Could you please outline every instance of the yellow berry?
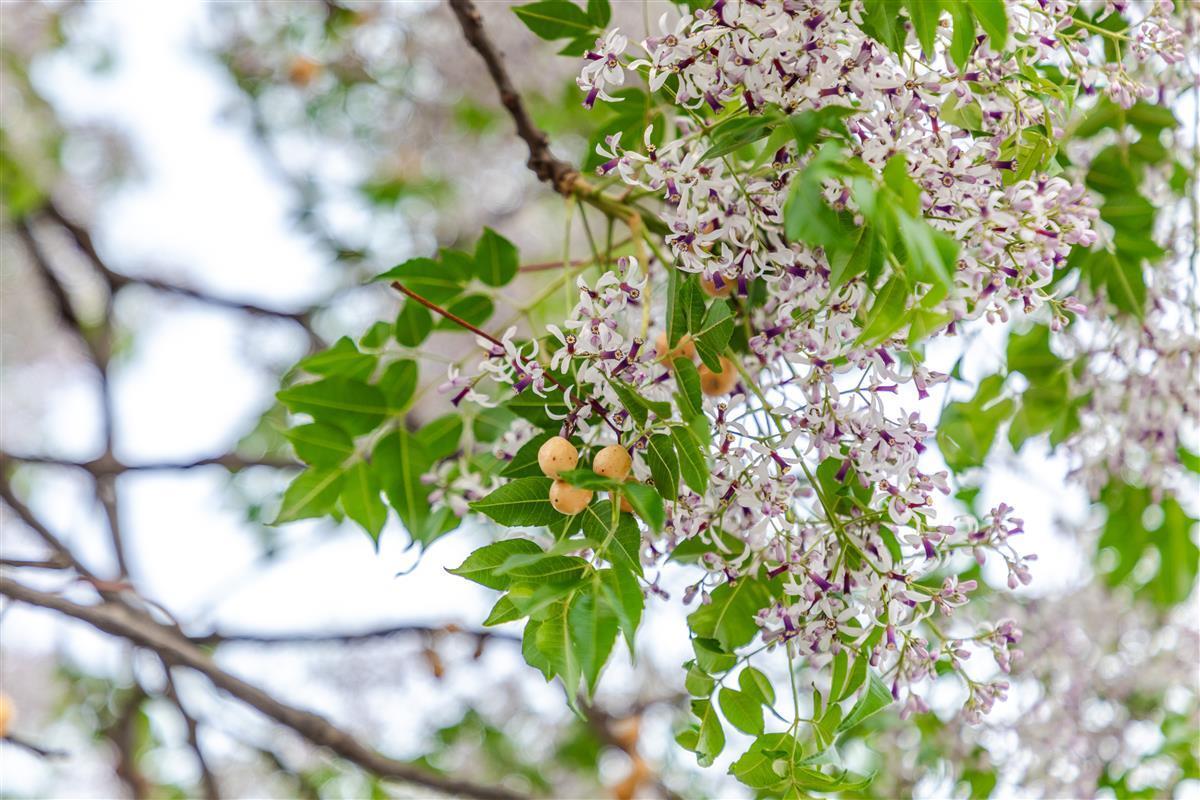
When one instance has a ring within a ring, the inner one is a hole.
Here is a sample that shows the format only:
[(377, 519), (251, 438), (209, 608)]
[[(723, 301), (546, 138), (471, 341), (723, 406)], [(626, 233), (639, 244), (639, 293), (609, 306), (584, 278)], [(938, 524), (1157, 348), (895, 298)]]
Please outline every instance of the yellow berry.
[(294, 85), (300, 87), (308, 86), (321, 72), (322, 66), (318, 63), (303, 56), (295, 56), (288, 67), (288, 80)]
[(544, 475), (553, 479), (557, 479), (560, 473), (574, 469), (578, 462), (578, 452), (575, 446), (566, 439), (560, 436), (555, 436), (541, 445), (538, 452), (538, 464)]
[(723, 285), (718, 289), (715, 280), (711, 279), (706, 276), (701, 276), (701, 286), (703, 291), (711, 297), (728, 297), (732, 293), (733, 285), (729, 280), (722, 276)]
[(703, 394), (710, 396), (717, 396), (727, 394), (732, 391), (736, 385), (738, 377), (737, 371), (730, 360), (721, 356), (721, 372), (714, 372), (707, 367), (702, 365), (699, 370), (700, 384)]
[(10, 723), (15, 714), (15, 709), (10, 697), (6, 694), (0, 692), (0, 738), (7, 736)]
[(613, 480), (624, 481), (631, 469), (632, 464), (631, 457), (624, 447), (617, 445), (611, 445), (602, 449), (594, 456), (592, 467), (593, 471), (602, 476)]
[(551, 505), (559, 512), (566, 515), (572, 515), (580, 513), (590, 502), (594, 491), (577, 487), (560, 480), (556, 480), (551, 487), (549, 494)]
[(683, 334), (674, 348), (670, 348), (666, 332), (660, 332), (656, 341), (656, 351), (659, 355), (660, 360), (664, 361), (668, 366), (675, 360), (681, 357), (694, 360), (696, 353), (695, 345), (690, 334)]

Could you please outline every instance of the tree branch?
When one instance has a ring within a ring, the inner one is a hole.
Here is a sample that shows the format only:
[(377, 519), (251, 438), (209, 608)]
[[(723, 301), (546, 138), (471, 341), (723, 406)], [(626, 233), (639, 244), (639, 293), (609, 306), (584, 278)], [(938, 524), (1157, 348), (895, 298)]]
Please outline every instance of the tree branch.
[(246, 468), (260, 466), (279, 469), (298, 468), (302, 465), (287, 458), (247, 457), (232, 452), (185, 461), (148, 462), (128, 465), (111, 456), (102, 456), (95, 459), (83, 461), (36, 454), (23, 454), (0, 451), (0, 461), (9, 460), (25, 463), (73, 468), (84, 470), (95, 476), (118, 475), (127, 472), (154, 471), (184, 471), (209, 466), (220, 466), (234, 473)]
[(610, 216), (626, 219), (631, 215), (638, 215), (647, 229), (662, 234), (670, 233), (666, 224), (652, 214), (644, 214), (634, 207), (607, 196), (586, 181), (574, 166), (554, 156), (550, 149), (548, 136), (533, 121), (509, 75), (502, 56), (485, 31), (480, 13), (472, 0), (448, 0), (466, 39), (481, 57), (499, 93), (501, 102), (515, 123), (518, 135), (526, 144), (529, 150), (527, 165), (541, 181), (548, 183), (562, 196), (576, 196)]
[(471, 0), (449, 0), (449, 4), (458, 20), (466, 39), (482, 58), (491, 77), (499, 92), (501, 101), (514, 121), (519, 136), (527, 144), (529, 151), (528, 166), (541, 181), (550, 183), (557, 192), (565, 196), (573, 193), (579, 173), (572, 165), (557, 158), (551, 153), (547, 134), (534, 123), (509, 76), (501, 55), (485, 32), (479, 11)]
[(88, 606), (77, 604), (59, 596), (34, 589), (0, 575), (0, 593), (14, 600), (53, 610), (88, 623), (100, 630), (153, 651), (168, 662), (188, 667), (205, 675), (214, 685), (319, 746), (327, 748), (343, 758), (380, 777), (412, 783), (448, 794), (488, 800), (519, 800), (522, 796), (504, 789), (443, 777), (405, 762), (388, 757), (364, 745), (351, 735), (318, 715), (283, 703), (262, 689), (223, 670), (205, 653), (175, 631), (138, 612), (110, 603)]
[(492, 640), (519, 644), (520, 637), (496, 631), (462, 629), (455, 625), (430, 626), (409, 624), (355, 632), (329, 633), (228, 633), (216, 632), (200, 637), (190, 637), (192, 643), (207, 646), (236, 643), (265, 645), (284, 644), (314, 644), (331, 643), (350, 644), (405, 635), (439, 636), (446, 635), (459, 635), (485, 641)]
[(50, 200), (42, 210), (42, 215), (67, 232), (79, 250), (92, 265), (113, 293), (129, 285), (142, 285), (155, 290), (178, 295), (195, 301), (252, 315), (291, 321), (303, 327), (313, 339), (317, 338), (311, 327), (312, 309), (292, 312), (269, 308), (247, 302), (214, 296), (196, 289), (155, 278), (131, 276), (113, 270), (100, 255), (88, 230), (67, 217), (54, 202)]
[(165, 695), (177, 709), (185, 725), (187, 741), (196, 759), (200, 774), (205, 800), (219, 800), (220, 796), (219, 788), (215, 775), (210, 768), (207, 759), (199, 741), (198, 724), (196, 720), (188, 711), (178, 693), (171, 671), (171, 666), (167, 661), (160, 659), (164, 670), (165, 680)]

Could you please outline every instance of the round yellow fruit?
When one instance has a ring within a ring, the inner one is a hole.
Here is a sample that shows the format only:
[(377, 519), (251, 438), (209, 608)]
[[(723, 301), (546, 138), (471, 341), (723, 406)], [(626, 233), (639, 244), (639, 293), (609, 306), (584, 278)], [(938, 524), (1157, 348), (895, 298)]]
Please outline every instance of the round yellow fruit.
[(617, 445), (611, 445), (602, 449), (594, 456), (592, 467), (594, 472), (604, 477), (618, 481), (624, 481), (630, 472), (632, 464), (631, 457), (624, 447)]
[(711, 297), (728, 297), (732, 293), (733, 285), (729, 280), (722, 276), (723, 284), (719, 289), (715, 281), (706, 276), (701, 276), (700, 280), (702, 289), (705, 293)]
[(670, 348), (666, 332), (660, 332), (656, 341), (656, 351), (659, 355), (659, 359), (669, 365), (678, 358), (694, 359), (696, 354), (695, 345), (690, 334), (684, 334), (679, 340), (674, 348)]
[(560, 473), (574, 469), (578, 462), (578, 452), (575, 446), (566, 439), (560, 436), (555, 436), (541, 445), (538, 452), (538, 464), (544, 475), (553, 479), (557, 479)]
[(7, 736), (9, 725), (15, 713), (15, 709), (10, 697), (6, 694), (0, 692), (0, 738)]
[(549, 494), (550, 501), (555, 510), (566, 515), (572, 515), (580, 513), (590, 502), (594, 491), (577, 487), (560, 480), (556, 480), (551, 487)]
[(715, 372), (702, 365), (699, 370), (700, 384), (702, 392), (706, 395), (711, 396), (725, 395), (732, 391), (737, 384), (738, 376), (736, 369), (729, 359), (721, 356), (721, 372)]

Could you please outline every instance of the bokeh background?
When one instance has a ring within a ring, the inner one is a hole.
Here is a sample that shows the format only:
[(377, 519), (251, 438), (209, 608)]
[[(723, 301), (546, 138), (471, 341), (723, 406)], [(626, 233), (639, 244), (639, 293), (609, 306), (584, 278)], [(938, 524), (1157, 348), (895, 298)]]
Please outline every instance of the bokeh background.
[[(480, 64), (447, 10), (437, 3), (173, 2), (0, 3), (0, 169), (6, 217), (0, 237), (0, 448), (9, 491), (99, 570), (114, 568), (113, 533), (121, 538), (131, 582), (193, 633), (221, 632), (235, 638), (215, 648), (221, 666), (341, 723), (385, 752), (451, 773), (564, 796), (623, 796), (636, 761), (651, 765), (638, 796), (740, 796), (721, 765), (701, 771), (672, 742), (681, 707), (681, 664), (689, 655), (677, 575), (661, 576), (671, 600), (652, 604), (636, 666), (615, 658), (592, 719), (571, 718), (558, 691), (523, 663), (511, 629), (485, 639), (474, 634), (494, 599), (487, 590), (444, 573), (490, 535), (467, 527), (419, 553), (393, 519), (377, 548), (355, 527), (321, 520), (269, 527), (290, 470), (281, 412), (272, 397), (287, 369), (306, 352), (396, 313), (396, 298), (364, 281), (400, 261), (445, 246), (469, 246), (485, 224), (519, 244), (525, 263), (562, 258), (563, 200), (538, 185)], [(6, 603), (0, 618), (0, 680), (16, 711), (8, 733), (61, 754), (44, 757), (12, 742), (0, 743), (0, 795), (12, 797), (198, 796), (206, 790), (191, 738), (199, 744), (224, 796), (412, 797), (412, 787), (378, 783), (182, 672), (169, 687), (157, 660), (56, 615)], [(1128, 600), (1093, 587), (1087, 497), (1065, 481), (1066, 464), (1029, 449), (994, 463), (983, 495), (1017, 505), (1041, 565), (1023, 608), (1044, 621), (1041, 648), (1061, 648), (1063, 742), (1021, 742), (1021, 724), (1046, 703), (1046, 683), (1021, 688), (958, 758), (1003, 764), (997, 794), (1024, 797), (1022, 749), (1053, 749), (1068, 787), (1072, 771), (1120, 760), (1150, 796), (1200, 796), (1200, 786), (1176, 766), (1194, 753), (1197, 647), (1194, 601), (1165, 618), (1128, 614)], [(564, 158), (581, 163), (597, 118), (582, 109), (571, 78), (576, 64), (530, 36), (503, 3), (481, 3), (485, 18), (535, 116)], [(937, 718), (918, 734), (879, 740), (891, 748), (879, 796), (962, 794), (963, 785), (921, 762), (922, 741), (938, 743)], [(45, 557), (26, 520), (5, 505), (0, 556), (11, 562)], [(637, 36), (671, 5), (615, 2), (615, 21)], [(87, 598), (52, 570), (22, 570), (30, 584)], [(973, 342), (978, 375), (999, 357), (1003, 338)], [(448, 401), (431, 390), (414, 412), (418, 420), (446, 413)], [(454, 355), (463, 339), (444, 333), (430, 348)], [(1129, 697), (1145, 689), (1149, 707), (1130, 712)], [(436, 384), (444, 368), (431, 363), (422, 380)]]

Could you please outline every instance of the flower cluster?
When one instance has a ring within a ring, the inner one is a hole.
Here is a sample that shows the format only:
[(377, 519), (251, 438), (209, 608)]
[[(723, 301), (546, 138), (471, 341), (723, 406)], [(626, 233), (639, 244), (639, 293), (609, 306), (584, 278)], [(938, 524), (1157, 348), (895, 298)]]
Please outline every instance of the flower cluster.
[[(704, 478), (662, 493), (670, 501), (662, 533), (643, 531), (641, 560), (656, 567), (682, 548), (697, 554), (704, 572), (684, 596), (708, 604), (719, 590), (743, 581), (774, 581), (780, 590), (753, 610), (760, 641), (820, 670), (847, 649), (870, 661), (908, 713), (929, 710), (921, 691), (948, 669), (959, 675), (968, 689), (962, 717), (975, 723), (1008, 693), (1007, 678), (978, 682), (963, 664), (984, 653), (1006, 674), (1019, 655), (1020, 630), (1010, 618), (967, 635), (957, 617), (979, 584), (964, 572), (995, 557), (1005, 564), (1010, 589), (1030, 583), (1032, 559), (1012, 546), (1024, 525), (1003, 502), (982, 518), (954, 517), (946, 502), (951, 479), (930, 450), (931, 389), (949, 378), (925, 365), (903, 322), (877, 335), (871, 329), (879, 285), (904, 273), (894, 257), (879, 266), (880, 274), (837, 279), (830, 252), (787, 236), (788, 197), (821, 153), (785, 136), (751, 165), (714, 154), (713, 117), (762, 116), (765, 128), (787, 114), (836, 110), (848, 156), (904, 199), (911, 186), (912, 215), (896, 218), (911, 250), (951, 240), (958, 253), (940, 294), (910, 279), (900, 311), (925, 315), (920, 337), (954, 336), (974, 320), (994, 322), (1047, 307), (1056, 324), (1085, 308), (1056, 283), (1074, 249), (1096, 245), (1098, 213), (1085, 186), (1046, 156), (1069, 110), (1061, 95), (1043, 93), (1033, 80), (1013, 80), (1015, 61), (980, 36), (961, 69), (949, 65), (950, 31), (938, 30), (938, 59), (891, 51), (865, 33), (860, 7), (835, 0), (721, 0), (640, 43), (645, 57), (627, 58), (628, 39), (612, 30), (587, 55), (578, 82), (589, 108), (634, 72), (673, 97), (677, 115), (633, 143), (611, 134), (598, 149), (601, 175), (643, 196), (659, 197), (666, 255), (621, 259), (595, 281), (578, 280), (579, 303), (542, 343), (551, 371), (569, 376), (561, 433), (591, 448), (622, 447), (632, 456), (632, 481), (653, 486), (667, 476), (648, 451), (656, 437), (691, 436), (696, 418), (674, 419), (697, 375), (703, 424)], [(1067, 71), (1126, 105), (1146, 90), (1124, 68), (1100, 78), (1068, 3), (1043, 1), (1013, 4), (1009, 20), (1033, 57)], [(547, 384), (537, 363), (538, 339), (523, 350), (509, 333), (500, 347), (491, 342), (482, 372), (498, 383), (544, 395)], [(816, 187), (825, 205), (861, 226), (875, 223), (862, 174), (827, 173)], [(1137, 26), (1139, 46), (1171, 63), (1179, 51), (1169, 18), (1158, 7)], [(675, 320), (698, 302), (705, 319), (682, 338)], [(470, 397), (477, 378), (454, 378), (455, 402)], [(1157, 389), (1176, 403), (1183, 384)], [(1138, 447), (1166, 446), (1143, 436)], [(936, 263), (939, 253), (913, 255)], [(646, 405), (636, 414), (630, 396)]]

